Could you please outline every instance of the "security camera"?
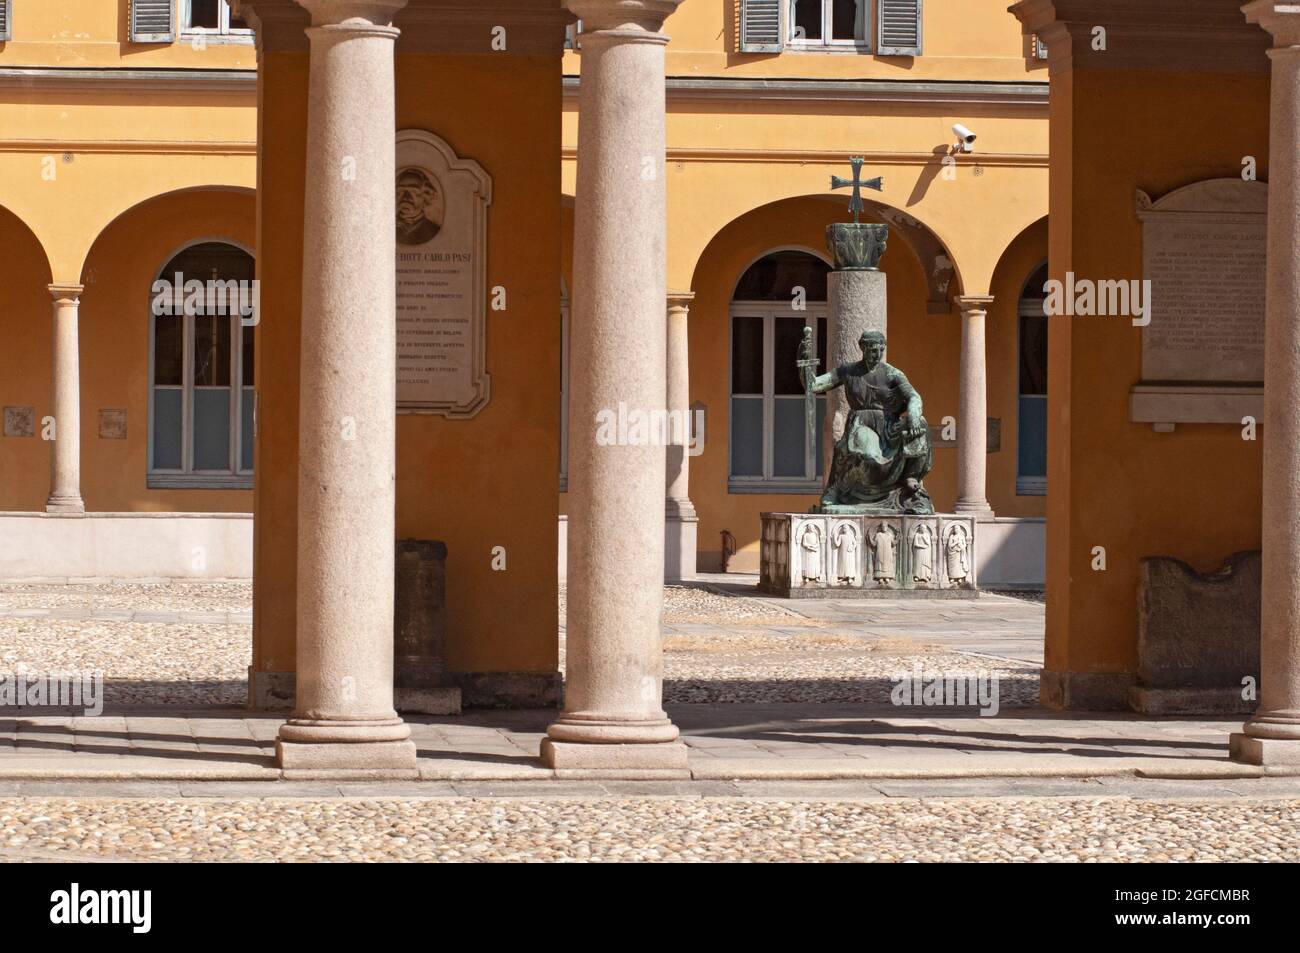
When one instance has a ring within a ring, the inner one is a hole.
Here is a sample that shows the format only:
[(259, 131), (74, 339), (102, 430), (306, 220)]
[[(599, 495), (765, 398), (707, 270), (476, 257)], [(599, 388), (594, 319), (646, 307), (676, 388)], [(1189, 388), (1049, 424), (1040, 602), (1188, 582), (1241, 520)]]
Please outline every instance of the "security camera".
[(959, 150), (966, 153), (973, 153), (973, 145), (977, 137), (976, 134), (960, 123), (953, 125), (952, 129), (958, 140), (956, 145)]

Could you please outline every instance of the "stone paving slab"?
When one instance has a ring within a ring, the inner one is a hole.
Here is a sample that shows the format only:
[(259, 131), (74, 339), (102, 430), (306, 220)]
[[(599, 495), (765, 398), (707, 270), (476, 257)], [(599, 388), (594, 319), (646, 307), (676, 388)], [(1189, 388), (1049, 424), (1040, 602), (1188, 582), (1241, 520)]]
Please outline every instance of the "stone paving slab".
[(432, 782), (424, 781), (333, 781), (231, 780), (155, 781), (104, 780), (0, 781), (0, 798), (49, 798), (242, 801), (251, 800), (309, 800), (358, 799), (392, 801), (448, 799), (601, 800), (630, 798), (771, 800), (778, 801), (866, 801), (972, 799), (976, 800), (1058, 798), (1064, 800), (1093, 799), (1129, 799), (1137, 801), (1292, 801), (1300, 798), (1300, 777), (1241, 780), (1150, 780), (1129, 776), (1099, 778), (1060, 778), (846, 779), (638, 780), (545, 780)]
[[(868, 708), (850, 705), (781, 705), (669, 706), (689, 751), (690, 775), (695, 781), (990, 778), (1128, 778), (1226, 780), (1288, 773), (1228, 761), (1227, 736), (1239, 727), (1239, 719), (1151, 719), (1130, 715), (1096, 716), (1022, 709), (989, 719), (967, 710)], [(272, 743), (283, 717), (243, 711), (206, 709), (188, 713), (169, 711), (109, 713), (102, 717), (18, 713), (11, 719), (16, 747), (0, 746), (0, 780), (257, 781), (280, 778)], [(476, 712), (458, 717), (412, 719), (412, 737), (419, 753), (419, 781), (459, 783), (547, 781), (555, 776), (537, 757), (540, 732), (555, 713), (538, 709), (525, 712)]]
[(70, 621), (103, 621), (178, 624), (252, 624), (252, 611), (147, 610), (113, 609), (95, 609), (71, 607), (31, 608), (0, 607), (0, 618), (22, 618)]

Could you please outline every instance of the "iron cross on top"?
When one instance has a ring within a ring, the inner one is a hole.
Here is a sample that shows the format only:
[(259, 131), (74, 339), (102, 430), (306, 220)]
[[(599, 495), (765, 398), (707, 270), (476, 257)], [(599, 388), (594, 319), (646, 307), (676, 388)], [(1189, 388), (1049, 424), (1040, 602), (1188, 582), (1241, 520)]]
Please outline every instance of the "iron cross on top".
[(861, 178), (861, 169), (864, 162), (864, 157), (851, 157), (849, 160), (853, 173), (852, 179), (847, 179), (837, 176), (831, 175), (831, 189), (838, 189), (852, 185), (853, 192), (849, 208), (853, 215), (855, 225), (859, 222), (859, 215), (865, 208), (861, 195), (861, 189), (865, 187), (879, 191), (883, 191), (883, 176), (864, 181)]

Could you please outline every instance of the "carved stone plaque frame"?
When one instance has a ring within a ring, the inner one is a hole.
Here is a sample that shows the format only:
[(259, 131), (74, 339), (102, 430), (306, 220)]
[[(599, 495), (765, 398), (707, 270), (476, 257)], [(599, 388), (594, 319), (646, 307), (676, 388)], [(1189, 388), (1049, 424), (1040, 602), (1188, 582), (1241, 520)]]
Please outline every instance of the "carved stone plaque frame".
[[(490, 377), (486, 371), (487, 329), (487, 217), (492, 198), (492, 179), (476, 161), (459, 157), (448, 143), (426, 130), (402, 129), (396, 135), (396, 164), (398, 196), (397, 261), (398, 412), (471, 419), (485, 407), (490, 397)], [(418, 197), (403, 204), (404, 192)]]

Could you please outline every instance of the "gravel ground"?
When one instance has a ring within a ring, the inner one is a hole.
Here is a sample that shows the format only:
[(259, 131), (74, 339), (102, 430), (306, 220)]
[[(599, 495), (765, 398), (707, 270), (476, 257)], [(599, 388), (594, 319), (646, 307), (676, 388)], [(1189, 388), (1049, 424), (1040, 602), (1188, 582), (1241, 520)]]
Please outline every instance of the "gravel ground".
[(245, 704), (247, 668), (251, 661), (251, 626), (234, 624), (144, 623), (133, 622), (0, 618), (0, 677), (24, 671), (43, 674), (103, 673), (105, 705), (204, 705), (241, 706)]
[(438, 860), (459, 861), (923, 861), (1300, 861), (1300, 801), (1251, 799), (1157, 802), (1116, 798), (1030, 798), (869, 801), (797, 801), (642, 797), (605, 799), (262, 800), (0, 799), (0, 860), (100, 859), (226, 861)]
[(174, 582), (165, 584), (92, 585), (88, 584), (0, 584), (0, 608), (73, 608), (195, 611), (252, 611), (252, 583), (194, 583)]
[[(664, 589), (664, 624), (688, 623), (758, 625), (813, 626), (819, 624), (792, 612), (784, 612), (756, 599), (726, 595), (695, 587), (666, 585)], [(567, 588), (561, 587), (559, 593), (559, 609), (561, 620), (565, 618), (567, 607)]]

